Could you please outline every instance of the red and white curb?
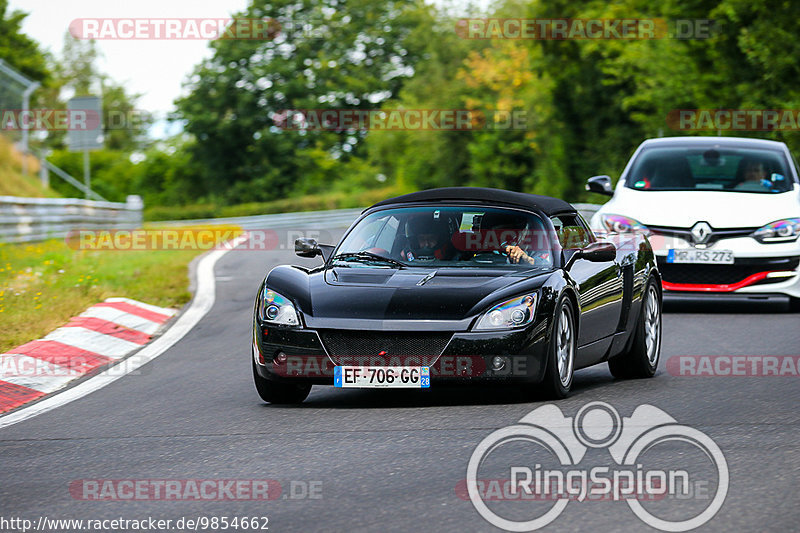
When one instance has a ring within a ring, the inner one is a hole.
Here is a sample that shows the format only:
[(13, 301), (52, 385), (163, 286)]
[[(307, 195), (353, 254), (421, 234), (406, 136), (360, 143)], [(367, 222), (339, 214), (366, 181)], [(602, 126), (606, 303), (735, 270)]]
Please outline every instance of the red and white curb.
[[(167, 351), (191, 331), (194, 327), (213, 307), (216, 287), (214, 269), (215, 263), (230, 250), (246, 242), (246, 236), (241, 236), (232, 240), (230, 246), (226, 246), (224, 250), (214, 250), (204, 255), (197, 264), (196, 273), (196, 289), (193, 300), (189, 305), (164, 332), (137, 352), (134, 356), (79, 383), (61, 390), (30, 405), (25, 405), (9, 413), (0, 416), (0, 429), (10, 426), (57, 408), (97, 391), (152, 361)], [(123, 371), (115, 371), (116, 368), (124, 365)]]
[(114, 363), (148, 343), (161, 326), (178, 312), (173, 309), (163, 308), (124, 298), (109, 298), (104, 302), (94, 305), (45, 337), (25, 344), (0, 355), (0, 414), (59, 390), (73, 380), (97, 369)]

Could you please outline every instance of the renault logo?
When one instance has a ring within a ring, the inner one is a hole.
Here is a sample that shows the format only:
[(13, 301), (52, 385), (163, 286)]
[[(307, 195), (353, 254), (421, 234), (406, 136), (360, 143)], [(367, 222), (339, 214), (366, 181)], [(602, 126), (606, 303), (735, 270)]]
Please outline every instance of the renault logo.
[(710, 237), (712, 233), (712, 229), (707, 222), (698, 222), (692, 227), (691, 232), (695, 244), (706, 244)]

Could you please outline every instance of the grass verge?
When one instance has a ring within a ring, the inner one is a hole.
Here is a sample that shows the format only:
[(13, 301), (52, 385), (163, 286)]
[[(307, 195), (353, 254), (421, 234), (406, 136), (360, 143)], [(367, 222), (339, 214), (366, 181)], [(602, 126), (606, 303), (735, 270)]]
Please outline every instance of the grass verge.
[[(42, 185), (37, 174), (40, 168), (40, 163), (34, 156), (30, 155), (25, 156), (16, 149), (11, 140), (0, 134), (0, 196), (37, 197), (59, 197), (56, 192)], [(28, 176), (22, 174), (23, 157), (27, 163)]]
[[(180, 307), (192, 298), (189, 290), (188, 263), (203, 250), (75, 250), (63, 240), (51, 240), (46, 242), (30, 244), (0, 244), (0, 353), (26, 342), (42, 337), (88, 307), (109, 297), (122, 296), (165, 307)], [(217, 231), (222, 227), (214, 226)]]
[(145, 221), (175, 220), (234, 217), (281, 213), (366, 207), (384, 199), (402, 194), (401, 190), (397, 187), (387, 187), (385, 188), (369, 190), (358, 194), (336, 193), (303, 196), (294, 198), (288, 198), (267, 202), (257, 202), (226, 206), (218, 206), (214, 204), (197, 204), (181, 206), (153, 206), (144, 210)]

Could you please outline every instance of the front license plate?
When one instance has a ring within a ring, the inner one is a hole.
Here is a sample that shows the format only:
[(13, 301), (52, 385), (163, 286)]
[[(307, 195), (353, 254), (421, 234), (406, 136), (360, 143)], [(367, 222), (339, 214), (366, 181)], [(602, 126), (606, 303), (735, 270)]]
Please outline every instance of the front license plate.
[(734, 256), (732, 250), (717, 250), (695, 249), (684, 249), (678, 250), (672, 249), (668, 251), (667, 259), (667, 263), (684, 263), (707, 264), (734, 264)]
[(345, 388), (430, 388), (430, 367), (402, 366), (334, 366), (334, 386)]

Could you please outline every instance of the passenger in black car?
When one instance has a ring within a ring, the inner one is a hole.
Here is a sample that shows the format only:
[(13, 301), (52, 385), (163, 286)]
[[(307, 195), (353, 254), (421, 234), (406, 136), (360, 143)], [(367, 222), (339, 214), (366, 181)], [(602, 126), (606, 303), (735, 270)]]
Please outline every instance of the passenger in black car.
[(450, 240), (451, 235), (447, 220), (432, 217), (432, 215), (419, 215), (408, 220), (406, 233), (408, 242), (406, 247), (400, 253), (402, 259), (408, 261), (450, 260), (453, 255), (453, 249)]

